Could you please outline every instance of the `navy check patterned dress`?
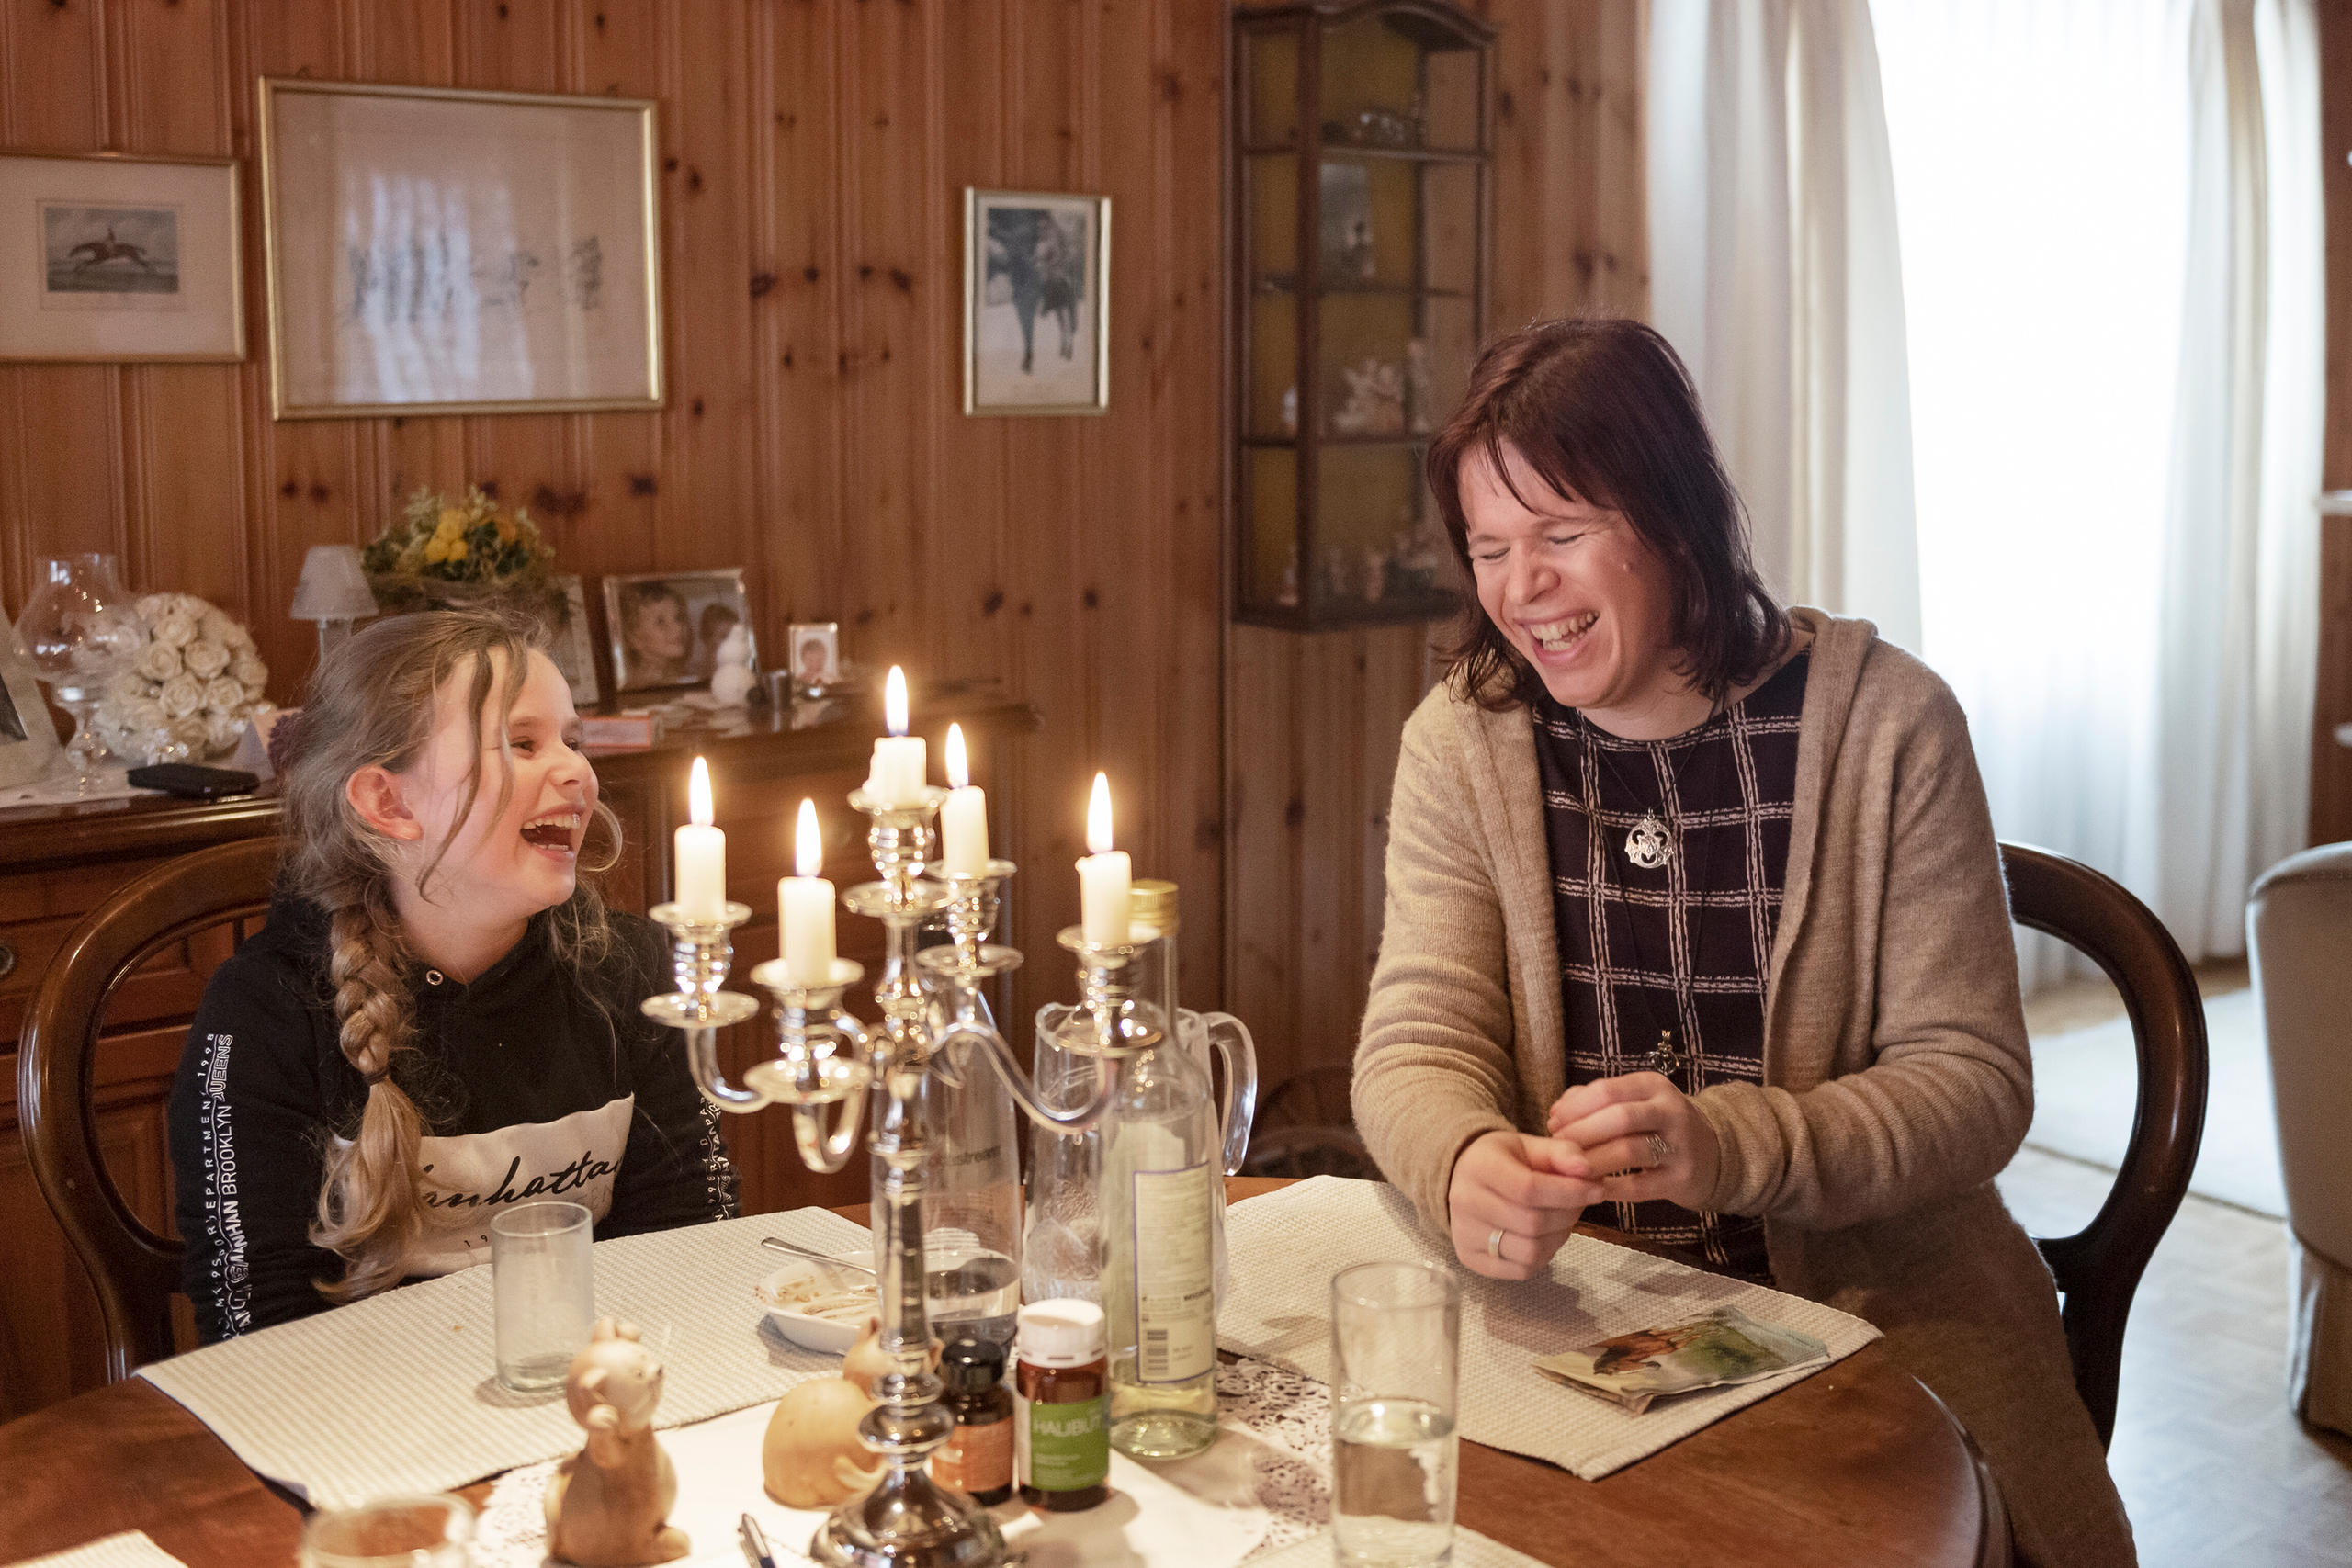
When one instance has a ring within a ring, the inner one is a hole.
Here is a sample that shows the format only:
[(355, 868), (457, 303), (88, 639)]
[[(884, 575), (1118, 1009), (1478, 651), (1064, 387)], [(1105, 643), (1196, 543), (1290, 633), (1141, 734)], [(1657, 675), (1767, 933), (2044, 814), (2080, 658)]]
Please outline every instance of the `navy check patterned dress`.
[[(1748, 695), (1691, 731), (1662, 741), (1635, 741), (1607, 735), (1545, 694), (1532, 707), (1552, 875), (1569, 1086), (1642, 1070), (1664, 1070), (1686, 1094), (1723, 1081), (1762, 1082), (1764, 982), (1782, 901), (1792, 815), (1800, 720), (1809, 660), (1800, 653)], [(1656, 1201), (1611, 1204), (1592, 1219), (1690, 1251), (1716, 1269), (1761, 1280), (1769, 1277), (1762, 1222)], [(1663, 866), (1645, 870), (1625, 855), (1627, 832), (1652, 809), (1667, 826), (1673, 852)], [(1670, 1049), (1660, 1054), (1661, 1032), (1671, 1032)]]

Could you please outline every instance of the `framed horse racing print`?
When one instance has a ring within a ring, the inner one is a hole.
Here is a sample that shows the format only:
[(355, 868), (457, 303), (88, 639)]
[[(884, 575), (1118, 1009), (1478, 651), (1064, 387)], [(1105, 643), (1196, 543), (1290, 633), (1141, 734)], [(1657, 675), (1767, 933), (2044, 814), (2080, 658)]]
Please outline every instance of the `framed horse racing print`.
[(1103, 413), (1109, 406), (1109, 339), (1107, 331), (1111, 203), (1107, 197), (966, 188), (964, 409), (967, 415)]
[(0, 361), (239, 361), (244, 358), (239, 166), (232, 158), (0, 151)]
[(445, 413), (655, 409), (663, 404), (655, 104), (649, 100), (262, 78), (259, 114), (273, 416), (281, 419)]

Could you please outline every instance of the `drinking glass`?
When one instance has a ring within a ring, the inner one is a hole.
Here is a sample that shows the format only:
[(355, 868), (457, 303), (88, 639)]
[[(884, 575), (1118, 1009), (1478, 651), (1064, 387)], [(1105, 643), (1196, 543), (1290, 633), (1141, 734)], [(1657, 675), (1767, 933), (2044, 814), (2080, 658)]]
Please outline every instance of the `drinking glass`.
[(461, 1499), (445, 1494), (378, 1498), (354, 1508), (316, 1511), (305, 1525), (300, 1562), (303, 1568), (467, 1568), (475, 1519), (472, 1508)]
[(538, 1201), (505, 1209), (493, 1217), (491, 1226), (495, 1324), (495, 1356), (497, 1382), (513, 1393), (537, 1393), (560, 1385), (576, 1353), (590, 1338), (594, 1318), (591, 1212), (582, 1205), (563, 1201)]
[(108, 680), (130, 666), (148, 639), (130, 596), (119, 581), (112, 555), (81, 554), (44, 561), (39, 584), (21, 612), (15, 627), (40, 680), (50, 687), (52, 700), (74, 716), (75, 729), (67, 748), (77, 792), (85, 794), (97, 782), (97, 762), (106, 750), (92, 724)]
[(1332, 1278), (1333, 1526), (1337, 1562), (1343, 1568), (1436, 1568), (1450, 1562), (1455, 1508), (1458, 1449), (1456, 1420), (1461, 1305), (1459, 1284), (1448, 1270), (1419, 1262), (1371, 1262), (1345, 1269)]

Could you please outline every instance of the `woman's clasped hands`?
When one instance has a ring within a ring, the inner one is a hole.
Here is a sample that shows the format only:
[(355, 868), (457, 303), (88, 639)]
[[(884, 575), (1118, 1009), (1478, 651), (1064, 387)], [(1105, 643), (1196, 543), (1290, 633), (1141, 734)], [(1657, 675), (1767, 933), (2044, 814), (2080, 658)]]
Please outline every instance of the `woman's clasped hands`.
[(1713, 1188), (1719, 1158), (1715, 1136), (1704, 1118), (1673, 1082), (1659, 1073), (1643, 1072), (1581, 1084), (1562, 1095), (1548, 1111), (1548, 1138), (1505, 1131), (1489, 1132), (1466, 1145), (1453, 1166), (1448, 1194), (1451, 1237), (1460, 1260), (1475, 1272), (1498, 1279), (1525, 1280), (1544, 1272), (1587, 1208), (1599, 1202), (1665, 1200), (1697, 1209)]

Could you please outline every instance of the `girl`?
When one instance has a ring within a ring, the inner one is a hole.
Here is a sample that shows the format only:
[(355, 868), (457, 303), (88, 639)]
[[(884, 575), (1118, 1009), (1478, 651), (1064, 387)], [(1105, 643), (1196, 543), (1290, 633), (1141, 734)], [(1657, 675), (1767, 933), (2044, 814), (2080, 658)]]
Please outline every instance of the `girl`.
[(626, 668), (616, 671), (616, 684), (624, 690), (680, 683), (693, 679), (693, 637), (687, 605), (682, 594), (668, 583), (657, 581), (628, 585), (622, 599), (622, 637)]
[(599, 1239), (723, 1218), (735, 1213), (736, 1183), (711, 1108), (693, 1088), (673, 1033), (641, 1016), (639, 999), (667, 987), (663, 939), (641, 918), (610, 913), (577, 869), (592, 825), (603, 825), (604, 866), (617, 853), (617, 823), (600, 803), (565, 682), (523, 625), (489, 611), (424, 613), (379, 621), (336, 651), (315, 675), (284, 767), (288, 858), (266, 924), (213, 975), (191, 1030), (168, 1110), (187, 1290), (208, 1343), (486, 1259), (491, 1216), (514, 1202), (562, 1198), (591, 1209)]

